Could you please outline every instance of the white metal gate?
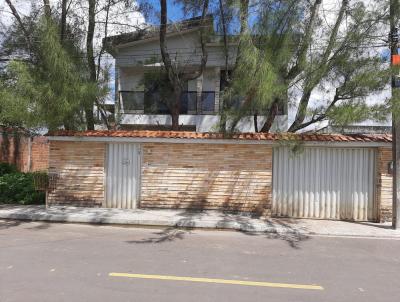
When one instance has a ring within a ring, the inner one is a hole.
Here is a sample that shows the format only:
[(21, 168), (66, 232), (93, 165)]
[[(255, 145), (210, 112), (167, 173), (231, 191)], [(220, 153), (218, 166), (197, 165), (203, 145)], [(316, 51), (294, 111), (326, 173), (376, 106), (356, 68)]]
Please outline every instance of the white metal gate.
[(376, 209), (374, 192), (375, 178), (375, 149), (354, 149), (307, 147), (296, 155), (288, 147), (279, 147), (274, 149), (273, 158), (273, 214), (277, 216), (283, 216), (305, 218), (337, 219), (366, 221), (376, 219)]
[(140, 156), (140, 145), (132, 143), (111, 143), (107, 145), (106, 172), (106, 193), (105, 206), (111, 208), (118, 208), (131, 209), (136, 207), (139, 195), (140, 181), (140, 165), (141, 161)]

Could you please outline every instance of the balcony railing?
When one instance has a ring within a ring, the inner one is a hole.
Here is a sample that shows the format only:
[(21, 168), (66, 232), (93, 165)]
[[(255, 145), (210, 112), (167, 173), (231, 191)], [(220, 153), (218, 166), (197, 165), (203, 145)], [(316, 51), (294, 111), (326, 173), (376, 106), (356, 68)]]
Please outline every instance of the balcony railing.
[[(163, 102), (160, 94), (154, 92), (150, 93), (141, 91), (119, 91), (120, 109), (120, 113), (131, 113), (154, 114), (170, 114), (169, 110), (165, 102)], [(203, 91), (201, 94), (201, 98), (198, 98), (196, 91), (184, 91), (181, 96), (180, 114), (216, 114), (215, 105), (215, 91)]]

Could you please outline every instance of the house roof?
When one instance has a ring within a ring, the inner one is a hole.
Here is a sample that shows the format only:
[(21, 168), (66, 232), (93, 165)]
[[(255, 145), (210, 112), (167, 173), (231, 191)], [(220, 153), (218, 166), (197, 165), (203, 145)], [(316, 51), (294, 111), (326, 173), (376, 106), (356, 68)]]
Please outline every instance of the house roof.
[[(150, 39), (158, 37), (159, 35), (160, 26), (149, 25), (150, 26), (137, 30), (133, 32), (112, 36), (103, 39), (103, 44), (107, 47), (105, 48), (109, 50), (115, 47), (123, 45), (128, 43)], [(190, 30), (195, 29), (201, 26), (201, 17), (193, 17), (195, 18), (186, 19), (182, 21), (168, 24), (167, 27), (167, 35), (175, 33), (181, 33)], [(210, 28), (213, 28), (213, 19), (211, 15), (208, 15), (204, 21)]]
[(389, 134), (350, 134), (346, 135), (340, 134), (318, 134), (310, 133), (304, 134), (282, 133), (238, 133), (227, 136), (225, 136), (221, 133), (205, 133), (181, 131), (159, 131), (137, 130), (93, 130), (80, 132), (76, 131), (61, 131), (49, 132), (46, 136), (63, 137), (81, 137), (124, 138), (147, 138), (170, 139), (216, 140), (215, 139), (246, 141), (292, 141), (290, 140), (309, 142), (340, 142), (383, 143), (392, 143), (392, 136)]

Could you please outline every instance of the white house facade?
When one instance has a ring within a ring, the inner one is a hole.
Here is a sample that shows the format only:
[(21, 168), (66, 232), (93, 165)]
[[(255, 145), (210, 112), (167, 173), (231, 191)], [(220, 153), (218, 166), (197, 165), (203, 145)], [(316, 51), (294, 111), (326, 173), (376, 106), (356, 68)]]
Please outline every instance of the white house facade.
[[(115, 92), (116, 116), (121, 127), (127, 129), (168, 129), (171, 124), (171, 118), (167, 106), (161, 101), (157, 88), (152, 87), (152, 79), (146, 76), (162, 68), (163, 64), (161, 57), (159, 38), (159, 29), (155, 26), (133, 33), (110, 37), (104, 42), (108, 44), (107, 50), (115, 59)], [(208, 55), (206, 67), (202, 75), (195, 79), (188, 81), (182, 95), (179, 122), (181, 129), (199, 132), (210, 132), (217, 131), (219, 122), (223, 99), (222, 95), (224, 75), (232, 69), (235, 58), (236, 43), (228, 44), (228, 53), (218, 37), (211, 35), (206, 45)], [(200, 40), (200, 23), (198, 17), (169, 25), (167, 32), (167, 48), (173, 63), (190, 72), (199, 68), (202, 54)], [(236, 128), (242, 132), (254, 132), (253, 116), (243, 117)], [(276, 116), (272, 131), (283, 131), (287, 129), (287, 114)], [(260, 128), (264, 122), (265, 117), (259, 116), (258, 122)], [(226, 63), (226, 53), (228, 58)]]

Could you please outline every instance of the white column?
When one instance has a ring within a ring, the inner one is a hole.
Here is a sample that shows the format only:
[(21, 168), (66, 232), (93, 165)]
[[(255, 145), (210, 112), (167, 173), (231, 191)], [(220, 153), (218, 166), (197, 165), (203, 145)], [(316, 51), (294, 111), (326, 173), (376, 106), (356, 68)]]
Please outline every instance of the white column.
[(201, 102), (203, 87), (203, 74), (196, 79), (196, 83), (197, 101), (197, 113), (198, 115), (201, 111)]
[(215, 92), (215, 107), (214, 111), (219, 114), (220, 102), (220, 75), (221, 71), (220, 67), (217, 67), (216, 66), (214, 76), (215, 74), (215, 82), (214, 80), (215, 86), (214, 90)]
[(115, 66), (115, 87), (115, 111), (116, 119), (119, 114), (120, 106), (119, 100), (120, 101), (119, 95), (120, 87), (120, 70), (118, 66), (116, 64)]

